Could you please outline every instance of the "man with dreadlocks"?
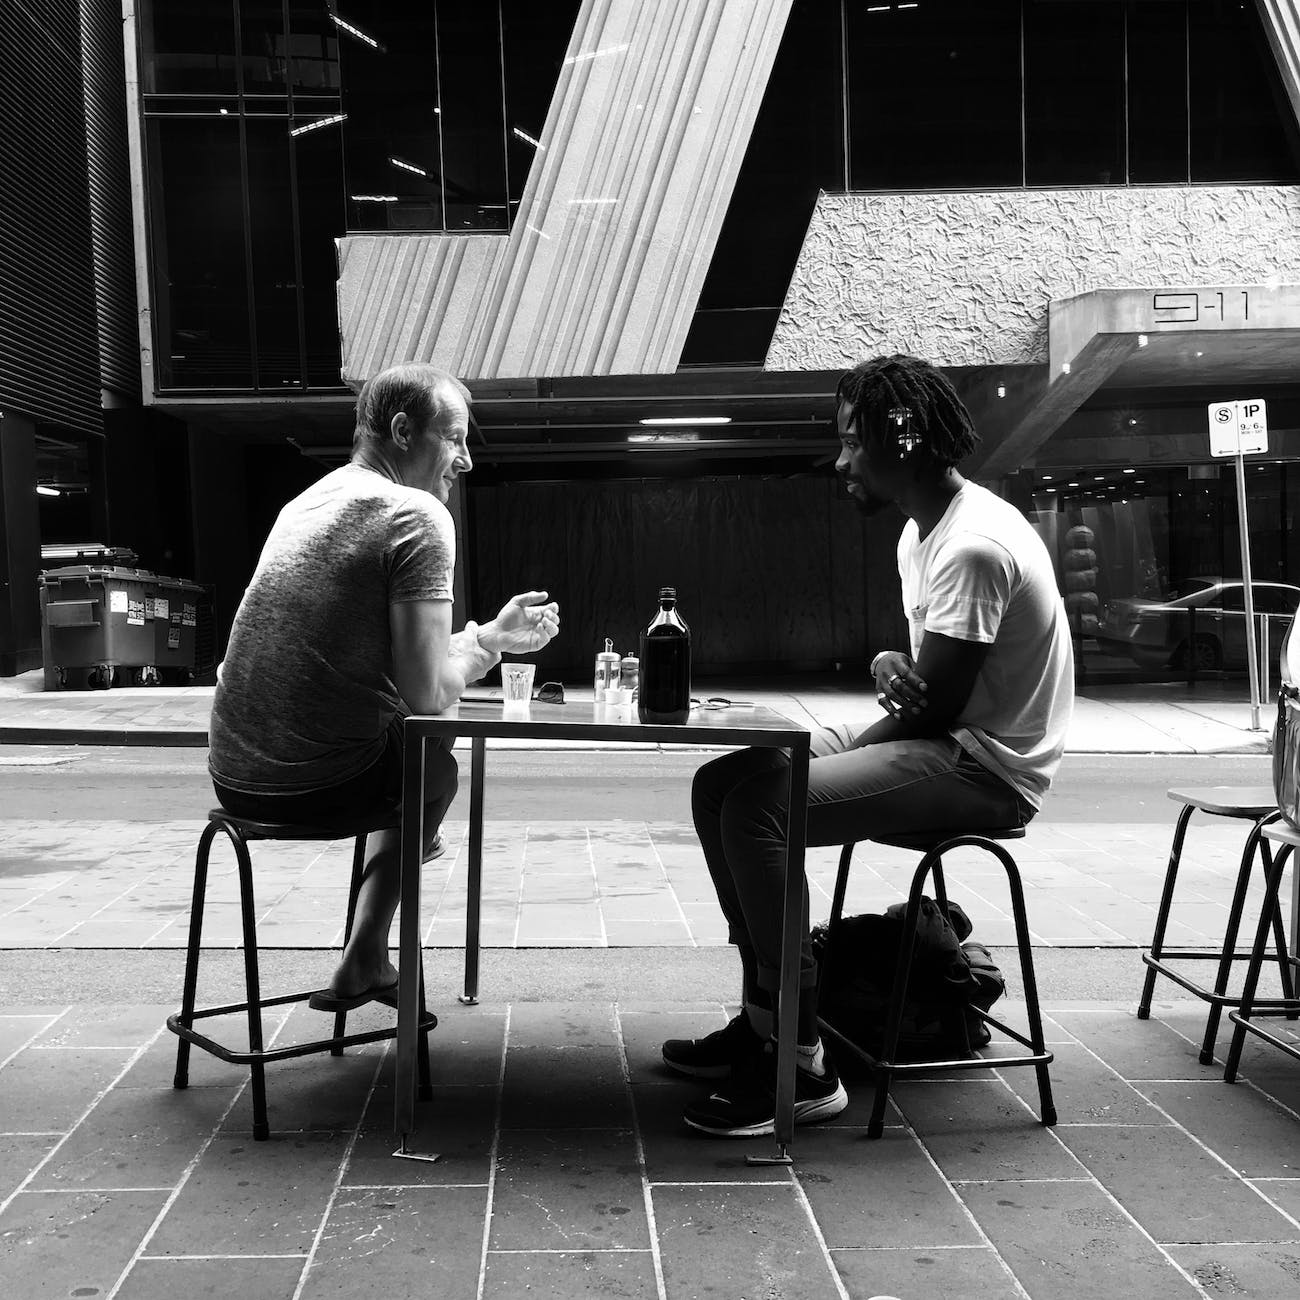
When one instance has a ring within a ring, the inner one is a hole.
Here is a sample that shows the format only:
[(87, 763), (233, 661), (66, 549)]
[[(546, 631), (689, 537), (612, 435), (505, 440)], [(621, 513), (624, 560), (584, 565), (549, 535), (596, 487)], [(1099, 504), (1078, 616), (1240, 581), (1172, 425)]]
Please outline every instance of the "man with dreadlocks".
[[(830, 845), (949, 826), (968, 830), (1025, 824), (1035, 815), (1059, 763), (1073, 705), (1072, 646), (1051, 560), (1040, 538), (1017, 509), (961, 475), (956, 467), (979, 441), (969, 415), (952, 386), (934, 366), (912, 357), (897, 355), (864, 361), (842, 377), (836, 392), (837, 471), (860, 510), (872, 515), (893, 502), (908, 518), (898, 544), (898, 563), (910, 633), (910, 649), (881, 651), (870, 664), (884, 717), (869, 725), (827, 727), (812, 737), (807, 816), (807, 844)], [(717, 894), (741, 959), (743, 1011), (724, 1028), (700, 1040), (669, 1040), (662, 1046), (665, 1063), (682, 1074), (718, 1081), (708, 1099), (686, 1108), (689, 1126), (716, 1136), (743, 1137), (773, 1132), (775, 1090), (774, 1007), (779, 980), (786, 814), (786, 759), (772, 750), (731, 752), (699, 769), (692, 791), (693, 816)], [(843, 1111), (848, 1099), (817, 1033), (815, 995), (816, 969), (807, 938), (808, 894), (805, 886), (795, 1122), (811, 1122)]]

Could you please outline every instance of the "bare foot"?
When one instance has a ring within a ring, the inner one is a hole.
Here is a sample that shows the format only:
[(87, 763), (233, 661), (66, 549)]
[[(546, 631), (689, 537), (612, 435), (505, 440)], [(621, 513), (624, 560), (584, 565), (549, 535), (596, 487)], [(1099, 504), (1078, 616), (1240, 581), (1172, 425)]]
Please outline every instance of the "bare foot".
[(371, 989), (386, 987), (395, 984), (398, 978), (397, 970), (386, 953), (378, 960), (344, 959), (336, 969), (327, 987), (328, 992), (339, 997), (352, 997)]

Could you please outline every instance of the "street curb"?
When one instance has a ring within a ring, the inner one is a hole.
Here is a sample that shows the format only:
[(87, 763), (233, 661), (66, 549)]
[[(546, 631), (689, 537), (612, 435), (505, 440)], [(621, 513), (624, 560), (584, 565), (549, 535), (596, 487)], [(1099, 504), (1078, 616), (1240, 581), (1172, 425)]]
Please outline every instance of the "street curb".
[(187, 731), (135, 728), (128, 729), (0, 726), (0, 744), (123, 746), (162, 747), (208, 747), (208, 735), (206, 731)]

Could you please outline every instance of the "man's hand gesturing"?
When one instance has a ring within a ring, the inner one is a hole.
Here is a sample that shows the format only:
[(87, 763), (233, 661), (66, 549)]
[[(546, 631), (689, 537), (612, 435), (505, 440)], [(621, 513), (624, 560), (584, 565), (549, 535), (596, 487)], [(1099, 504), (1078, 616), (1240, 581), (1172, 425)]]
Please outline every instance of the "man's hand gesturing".
[(549, 600), (547, 591), (530, 591), (515, 595), (504, 605), (492, 623), (480, 629), (479, 636), (480, 643), (494, 651), (521, 654), (531, 653), (541, 649), (551, 641), (559, 629), (558, 603)]

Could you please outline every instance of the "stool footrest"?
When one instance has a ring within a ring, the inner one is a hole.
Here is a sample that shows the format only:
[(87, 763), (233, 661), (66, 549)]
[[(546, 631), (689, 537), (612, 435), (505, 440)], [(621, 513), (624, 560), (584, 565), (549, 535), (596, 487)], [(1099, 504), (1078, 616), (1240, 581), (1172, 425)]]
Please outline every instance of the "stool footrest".
[[(246, 1065), (272, 1062), (395, 1038), (397, 1033), (396, 1026), (367, 1031), (360, 1031), (310, 1042), (254, 1051), (239, 1051), (229, 1048), (212, 1038), (180, 1023), (180, 1012), (168, 1017), (167, 1028), (183, 1040), (200, 1047), (229, 1064)], [(217, 1014), (247, 1010), (248, 1003), (227, 1008), (208, 1009), (194, 1013), (194, 1021)], [(437, 1017), (430, 1012), (420, 1022), (419, 1033), (427, 1033), (437, 1026)], [(269, 1001), (260, 1005), (265, 1006), (273, 1004)]]
[(1031, 1055), (1007, 1057), (982, 1057), (974, 1054), (964, 1057), (928, 1058), (921, 1060), (888, 1061), (876, 1056), (845, 1035), (831, 1023), (819, 1017), (817, 1026), (872, 1069), (886, 1069), (892, 1074), (961, 1070), (989, 1069), (1018, 1066), (1045, 1065), (1054, 1062), (1054, 1052), (1033, 1053), (1033, 1044), (1016, 1031), (985, 1015), (981, 1015), (982, 1019), (1030, 1050)]
[[(1183, 973), (1167, 966), (1164, 960), (1151, 957), (1148, 953), (1142, 953), (1142, 959), (1145, 964), (1206, 1003), (1218, 1007), (1239, 1006), (1241, 999), (1240, 993), (1217, 993), (1196, 983)], [(1277, 999), (1254, 999), (1253, 1006), (1263, 1007), (1295, 1005), (1295, 1000)], [(1190, 960), (1196, 959), (1181, 953), (1165, 953), (1166, 957)], [(1250, 954), (1236, 954), (1231, 960), (1249, 960)], [(1292, 964), (1296, 963), (1296, 958), (1290, 958)], [(1216, 954), (1214, 961), (1220, 960)]]
[[(1279, 1038), (1254, 1021), (1253, 1013), (1263, 1004), (1256, 1002), (1252, 1010), (1252, 1018), (1243, 1017), (1238, 1010), (1229, 1012), (1228, 1019), (1248, 1032), (1260, 1038), (1294, 1058), (1300, 1061), (1300, 1044)], [(1289, 1010), (1300, 1010), (1300, 1000), (1294, 998), (1286, 1005)]]

